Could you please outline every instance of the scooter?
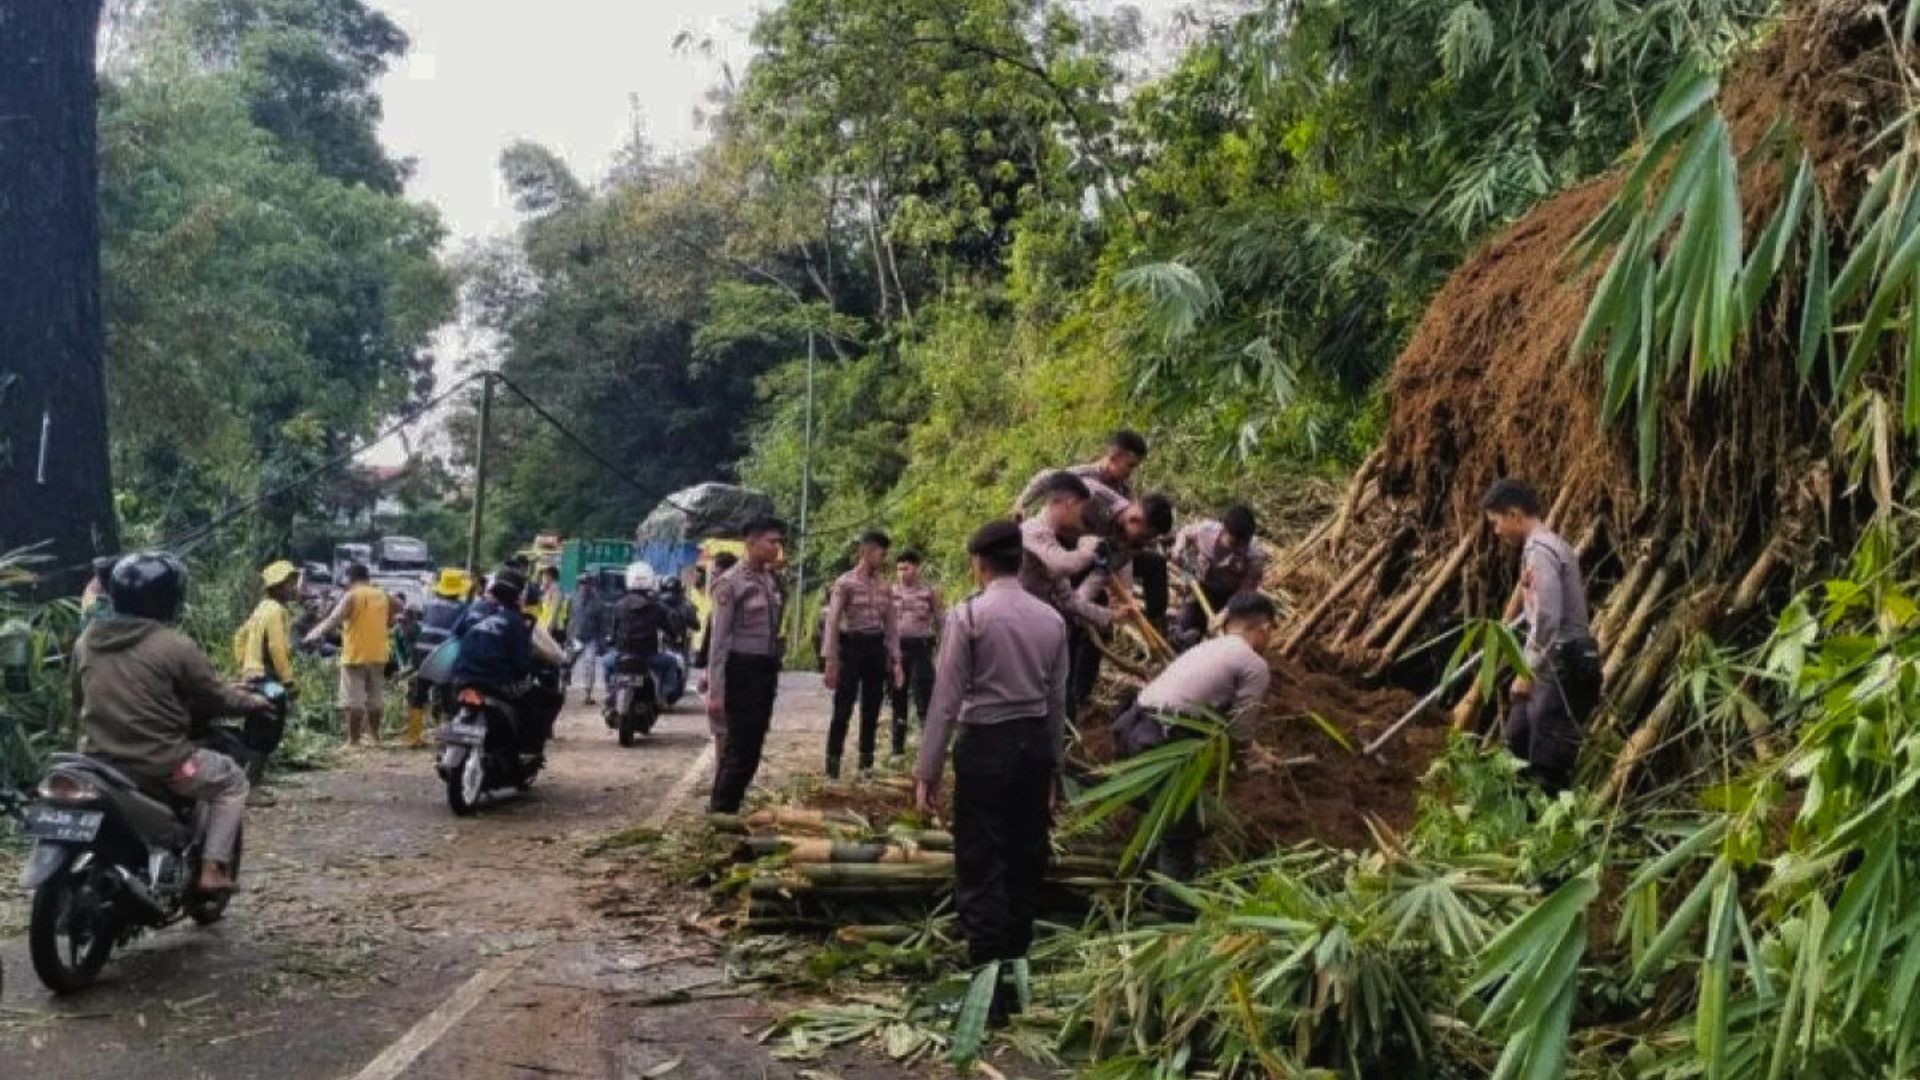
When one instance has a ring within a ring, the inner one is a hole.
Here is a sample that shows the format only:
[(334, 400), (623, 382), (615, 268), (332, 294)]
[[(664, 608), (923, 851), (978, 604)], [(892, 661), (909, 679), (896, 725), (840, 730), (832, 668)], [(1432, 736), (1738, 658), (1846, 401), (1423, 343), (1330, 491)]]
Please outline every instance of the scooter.
[(445, 786), (448, 804), (454, 815), (467, 816), (474, 812), (487, 792), (512, 787), (523, 792), (529, 789), (545, 763), (543, 755), (523, 753), (519, 725), (521, 719), (514, 705), (469, 686), (456, 692), (456, 708), (451, 721), (436, 731), (436, 739), (442, 746), (436, 769)]

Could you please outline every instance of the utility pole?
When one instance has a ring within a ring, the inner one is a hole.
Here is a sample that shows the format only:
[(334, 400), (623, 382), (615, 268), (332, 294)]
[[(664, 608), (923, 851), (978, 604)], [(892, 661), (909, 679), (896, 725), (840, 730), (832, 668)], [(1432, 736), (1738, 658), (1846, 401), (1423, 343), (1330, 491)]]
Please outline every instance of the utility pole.
[(815, 394), (816, 339), (813, 330), (809, 328), (805, 387), (802, 488), (800, 498), (797, 551), (795, 561), (795, 587), (792, 608), (795, 623), (790, 640), (799, 641), (804, 640), (805, 628), (804, 602), (805, 598), (805, 575), (811, 479)]
[(491, 412), (495, 377), (490, 370), (481, 374), (482, 394), (477, 429), (477, 439), (475, 457), (475, 482), (469, 529), (466, 568), (471, 578), (477, 580), (479, 569), (479, 556), (486, 491)]

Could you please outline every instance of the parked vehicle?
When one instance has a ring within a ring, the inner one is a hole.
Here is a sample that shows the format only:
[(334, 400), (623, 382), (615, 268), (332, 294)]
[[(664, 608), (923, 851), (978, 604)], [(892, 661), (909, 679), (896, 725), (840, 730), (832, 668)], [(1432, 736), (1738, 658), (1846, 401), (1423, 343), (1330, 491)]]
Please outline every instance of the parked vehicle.
[(543, 765), (542, 755), (523, 753), (517, 710), (511, 704), (472, 688), (457, 691), (453, 719), (436, 733), (442, 747), (436, 768), (445, 785), (449, 806), (456, 815), (465, 816), (474, 812), (486, 793), (511, 787), (524, 792), (530, 788)]
[(331, 581), (338, 581), (344, 578), (345, 570), (348, 565), (355, 563), (371, 566), (373, 554), (372, 546), (364, 543), (342, 543), (334, 546)]
[(375, 575), (393, 577), (404, 577), (419, 583), (430, 583), (436, 570), (429, 548), (424, 542), (414, 538), (401, 536), (388, 536), (379, 539), (373, 549), (370, 568)]
[[(206, 895), (195, 890), (209, 811), (205, 804), (143, 789), (133, 778), (105, 763), (80, 754), (56, 754), (32, 801), (20, 812), (21, 832), (35, 844), (21, 882), (32, 897), (28, 936), (29, 953), (36, 975), (54, 993), (72, 993), (92, 985), (115, 947), (127, 945), (142, 933), (189, 918), (203, 926), (223, 919), (231, 894)], [(237, 838), (229, 869), (236, 880), (240, 874), (244, 832)]]

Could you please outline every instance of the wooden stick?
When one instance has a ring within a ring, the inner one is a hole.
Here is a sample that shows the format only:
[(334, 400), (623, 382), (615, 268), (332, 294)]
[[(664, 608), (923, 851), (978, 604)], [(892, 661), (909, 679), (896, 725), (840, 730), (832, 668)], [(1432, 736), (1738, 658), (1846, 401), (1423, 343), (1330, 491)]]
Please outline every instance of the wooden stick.
[(1427, 584), (1444, 569), (1444, 563), (1437, 563), (1430, 566), (1413, 581), (1405, 583), (1386, 610), (1361, 639), (1361, 644), (1366, 647), (1377, 647), (1389, 639), (1406, 612), (1424, 595)]
[(1134, 662), (1119, 655), (1109, 648), (1098, 634), (1090, 634), (1087, 639), (1099, 653), (1110, 663), (1127, 675), (1142, 682), (1149, 682), (1153, 677), (1152, 673)]
[(1757, 558), (1739, 584), (1727, 612), (1728, 617), (1743, 615), (1756, 605), (1766, 584), (1782, 557), (1777, 547), (1770, 544)]
[(1479, 535), (1477, 531), (1469, 531), (1464, 534), (1440, 572), (1429, 581), (1420, 598), (1412, 607), (1398, 629), (1383, 648), (1383, 656), (1378, 667), (1383, 669), (1395, 660), (1411, 635), (1418, 627), (1444, 588), (1460, 571), (1476, 544)]
[(1379, 542), (1372, 550), (1341, 577), (1295, 627), (1280, 649), (1281, 655), (1292, 656), (1307, 637), (1339, 600), (1372, 570), (1389, 556), (1392, 551), (1407, 535), (1407, 530), (1401, 530)]
[(1456, 733), (1464, 733), (1469, 729), (1484, 703), (1484, 698), (1479, 680), (1475, 680), (1461, 699), (1452, 709), (1450, 717), (1451, 730)]

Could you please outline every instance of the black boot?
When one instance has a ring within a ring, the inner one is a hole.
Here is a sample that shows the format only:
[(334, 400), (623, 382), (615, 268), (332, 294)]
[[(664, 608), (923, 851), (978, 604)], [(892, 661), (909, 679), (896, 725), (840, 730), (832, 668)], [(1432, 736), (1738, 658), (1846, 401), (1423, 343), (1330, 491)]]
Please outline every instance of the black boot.
[(829, 780), (839, 780), (841, 771), (841, 760), (838, 756), (830, 755), (826, 761), (826, 775)]

